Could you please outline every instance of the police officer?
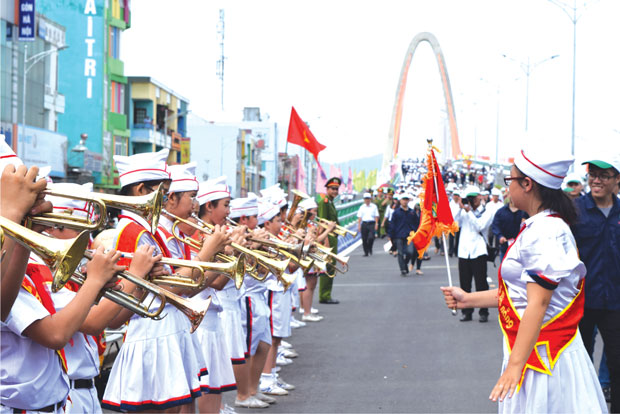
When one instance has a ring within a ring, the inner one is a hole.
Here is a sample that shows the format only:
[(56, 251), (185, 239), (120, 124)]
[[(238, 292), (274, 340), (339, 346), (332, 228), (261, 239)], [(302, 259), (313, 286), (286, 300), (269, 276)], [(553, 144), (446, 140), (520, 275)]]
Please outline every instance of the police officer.
[[(338, 196), (341, 179), (337, 177), (331, 177), (326, 183), (326, 194), (321, 194), (318, 203), (318, 217), (326, 219), (338, 223), (338, 215), (333, 201)], [(338, 300), (332, 299), (331, 294), (333, 279), (335, 272), (335, 267), (331, 263), (327, 268), (327, 273), (320, 273), (319, 286), (319, 302), (326, 304), (339, 304)], [(337, 246), (338, 240), (336, 235), (330, 235), (327, 239), (328, 243), (327, 245), (333, 252), (337, 253)]]

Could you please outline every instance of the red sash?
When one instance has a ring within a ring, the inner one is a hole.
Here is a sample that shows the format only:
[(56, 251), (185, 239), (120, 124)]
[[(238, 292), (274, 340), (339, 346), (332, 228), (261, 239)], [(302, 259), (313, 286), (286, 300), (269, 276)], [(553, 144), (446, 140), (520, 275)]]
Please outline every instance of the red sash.
[[(131, 220), (118, 234), (115, 248), (119, 251), (129, 253), (134, 253), (138, 246), (138, 242), (142, 234), (146, 232), (152, 236), (156, 242), (165, 257), (172, 257), (164, 241), (158, 233), (153, 235), (141, 225), (129, 217), (125, 216), (121, 216)], [(126, 258), (121, 258), (117, 264), (128, 267), (129, 267), (132, 259)]]
[[(527, 369), (531, 369), (551, 376), (553, 368), (559, 357), (577, 335), (579, 322), (583, 316), (584, 306), (584, 279), (582, 278), (578, 285), (579, 291), (569, 304), (558, 314), (542, 325), (537, 341), (523, 369), (520, 381), (517, 390), (521, 387)], [(498, 274), (499, 287), (498, 292), (499, 323), (508, 345), (509, 352), (512, 352), (520, 324), (520, 318), (514, 307), (501, 274), (501, 264)], [(538, 345), (545, 345), (550, 367), (546, 366), (537, 350)], [(523, 227), (516, 240), (525, 228)]]
[[(23, 278), (22, 287), (37, 299), (51, 315), (55, 314), (56, 312), (51, 296), (45, 287), (46, 280), (51, 281), (53, 277), (48, 267), (42, 264), (30, 263), (27, 266), (26, 274), (31, 278), (32, 282), (27, 278)], [(67, 362), (64, 349), (55, 350), (60, 359), (63, 370), (66, 374), (67, 370)]]

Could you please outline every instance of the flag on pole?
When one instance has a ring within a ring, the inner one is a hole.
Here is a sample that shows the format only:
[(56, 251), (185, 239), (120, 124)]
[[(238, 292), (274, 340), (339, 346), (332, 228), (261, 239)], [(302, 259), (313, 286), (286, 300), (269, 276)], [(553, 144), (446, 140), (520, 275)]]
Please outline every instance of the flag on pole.
[(324, 193), (325, 191), (325, 185), (327, 181), (328, 178), (327, 178), (325, 173), (322, 168), (319, 167), (317, 173), (315, 192), (318, 194)]
[(301, 146), (307, 150), (313, 155), (319, 166), (319, 170), (321, 167), (318, 158), (320, 152), (327, 147), (318, 142), (309, 129), (306, 123), (301, 120), (294, 107), (292, 107), (287, 139), (287, 142)]
[(297, 180), (297, 189), (302, 191), (306, 191), (305, 180), (306, 175), (304, 170), (302, 160), (301, 162), (301, 157), (297, 157), (298, 159)]
[(351, 167), (349, 167), (349, 171), (347, 187), (347, 191), (348, 193), (352, 193), (353, 189), (353, 177)]
[(458, 225), (454, 220), (451, 212), (447, 195), (441, 175), (433, 149), (429, 148), (427, 163), (428, 171), (423, 178), (423, 185), (424, 191), (421, 196), (421, 215), (420, 224), (418, 230), (411, 232), (408, 238), (410, 244), (412, 241), (421, 259), (424, 253), (429, 246), (434, 236), (440, 237), (444, 234), (449, 233), (453, 234), (459, 230)]

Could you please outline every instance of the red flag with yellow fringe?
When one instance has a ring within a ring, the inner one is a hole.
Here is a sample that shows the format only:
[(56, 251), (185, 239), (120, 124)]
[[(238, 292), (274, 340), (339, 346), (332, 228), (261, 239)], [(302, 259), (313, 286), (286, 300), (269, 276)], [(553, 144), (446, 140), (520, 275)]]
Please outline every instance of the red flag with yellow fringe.
[(440, 237), (444, 234), (448, 233), (453, 234), (458, 231), (459, 227), (454, 220), (450, 209), (449, 202), (444, 185), (432, 146), (428, 151), (427, 164), (428, 171), (423, 178), (423, 185), (424, 191), (421, 196), (421, 216), (419, 228), (408, 237), (408, 242), (413, 243), (421, 259), (429, 246), (434, 236)]

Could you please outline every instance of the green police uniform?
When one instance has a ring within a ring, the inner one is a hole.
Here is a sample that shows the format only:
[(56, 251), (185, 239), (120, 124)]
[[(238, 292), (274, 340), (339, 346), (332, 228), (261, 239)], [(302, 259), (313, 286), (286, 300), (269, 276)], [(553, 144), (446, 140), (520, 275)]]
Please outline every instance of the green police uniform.
[[(335, 262), (333, 259), (327, 267), (327, 272), (320, 275), (319, 284), (319, 302), (332, 301), (331, 294), (333, 282), (333, 277), (335, 274)], [(335, 206), (332, 200), (325, 194), (321, 194), (317, 202), (318, 207), (317, 216), (338, 223), (338, 214)], [(330, 249), (337, 254), (338, 237), (331, 234), (328, 238)], [(330, 179), (327, 183), (328, 186), (333, 179)]]
[(383, 198), (378, 198), (378, 197), (373, 200), (373, 202), (377, 207), (379, 214), (379, 229), (377, 233), (377, 237), (382, 237), (385, 232), (381, 224), (383, 220), (387, 206), (387, 204), (383, 204), (384, 200), (385, 202), (385, 197)]

